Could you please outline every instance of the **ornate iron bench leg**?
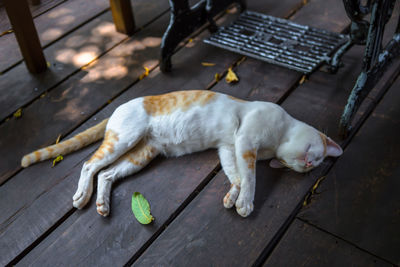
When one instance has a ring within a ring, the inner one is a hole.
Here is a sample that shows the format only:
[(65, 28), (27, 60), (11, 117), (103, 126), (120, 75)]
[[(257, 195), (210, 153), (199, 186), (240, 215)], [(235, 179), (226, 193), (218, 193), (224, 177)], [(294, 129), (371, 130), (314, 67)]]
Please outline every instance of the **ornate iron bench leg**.
[(372, 4), (368, 1), (369, 7), (358, 6), (357, 1), (344, 0), (346, 10), (349, 16), (353, 21), (351, 37), (354, 43), (363, 44), (363, 31), (367, 30), (366, 23), (360, 19), (359, 14), (365, 14), (371, 12), (371, 16), (368, 30), (362, 70), (350, 95), (341, 118), (339, 127), (341, 136), (345, 137), (351, 129), (351, 121), (362, 102), (375, 85), (396, 56), (400, 55), (400, 41), (399, 24), (393, 38), (382, 51), (382, 39), (385, 25), (390, 18), (394, 6), (395, 0), (374, 1)]
[(225, 9), (232, 3), (237, 2), (241, 5), (242, 9), (245, 7), (244, 0), (221, 0), (214, 2), (211, 0), (201, 1), (192, 7), (189, 7), (188, 0), (169, 0), (171, 8), (171, 16), (169, 25), (163, 37), (161, 47), (161, 52), (160, 69), (164, 72), (169, 72), (172, 67), (171, 58), (178, 44), (196, 30), (200, 28), (202, 25), (208, 21), (210, 22), (210, 30), (216, 30), (216, 25), (213, 20), (213, 16)]

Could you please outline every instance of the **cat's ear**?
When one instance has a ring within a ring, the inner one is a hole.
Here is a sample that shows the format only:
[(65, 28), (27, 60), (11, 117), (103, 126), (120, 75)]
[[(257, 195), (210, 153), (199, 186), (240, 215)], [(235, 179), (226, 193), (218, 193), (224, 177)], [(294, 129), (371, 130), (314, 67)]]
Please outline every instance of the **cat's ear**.
[(326, 156), (338, 157), (338, 156), (342, 155), (343, 151), (341, 147), (331, 139), (328, 136), (327, 139), (327, 149)]
[(280, 161), (274, 158), (274, 159), (271, 160), (269, 164), (270, 167), (275, 168), (281, 168), (285, 167)]

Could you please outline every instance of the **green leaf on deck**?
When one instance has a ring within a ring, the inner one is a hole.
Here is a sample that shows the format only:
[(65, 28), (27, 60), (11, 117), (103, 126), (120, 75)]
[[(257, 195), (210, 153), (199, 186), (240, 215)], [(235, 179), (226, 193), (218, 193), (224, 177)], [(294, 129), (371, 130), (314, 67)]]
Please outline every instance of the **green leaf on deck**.
[(138, 192), (135, 192), (132, 196), (132, 210), (137, 220), (142, 224), (147, 224), (151, 223), (154, 219), (150, 212), (150, 206), (148, 202), (144, 197), (143, 195)]

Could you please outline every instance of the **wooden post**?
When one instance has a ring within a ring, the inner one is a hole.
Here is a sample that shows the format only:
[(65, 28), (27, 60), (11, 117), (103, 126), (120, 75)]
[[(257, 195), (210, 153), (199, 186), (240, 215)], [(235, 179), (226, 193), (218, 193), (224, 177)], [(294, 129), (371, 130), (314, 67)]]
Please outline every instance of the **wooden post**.
[(44, 71), (47, 67), (46, 62), (33, 20), (32, 16), (30, 12), (27, 0), (15, 1), (17, 0), (5, 0), (4, 2), (5, 8), (17, 40), (23, 57), (26, 65), (29, 71), (33, 73), (38, 73)]
[(135, 27), (134, 17), (133, 15), (132, 8), (130, 0), (110, 0), (110, 5), (115, 26), (117, 31), (125, 34), (129, 35), (133, 34)]
[(39, 5), (41, 2), (41, 0), (31, 0), (31, 4), (34, 5)]

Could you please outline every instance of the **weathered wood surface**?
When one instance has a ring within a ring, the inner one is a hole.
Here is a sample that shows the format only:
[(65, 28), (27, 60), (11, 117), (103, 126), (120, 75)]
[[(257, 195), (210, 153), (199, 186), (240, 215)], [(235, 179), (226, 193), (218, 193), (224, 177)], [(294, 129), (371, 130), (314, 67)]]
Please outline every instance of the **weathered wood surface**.
[[(88, 204), (88, 208), (78, 212), (73, 208), (71, 198), (75, 190), (82, 162), (96, 149), (96, 144), (71, 155), (53, 169), (50, 162), (41, 163), (21, 171), (0, 188), (0, 196), (8, 201), (0, 201), (0, 264), (13, 263), (43, 265), (65, 264), (74, 265), (121, 265), (134, 262), (145, 251), (136, 263), (159, 263), (175, 265), (179, 263), (203, 263), (201, 256), (221, 265), (252, 263), (258, 258), (268, 244), (317, 178), (321, 176), (326, 168), (321, 168), (307, 176), (267, 168), (266, 162), (258, 162), (256, 206), (254, 214), (247, 219), (240, 218), (234, 210), (226, 211), (222, 205), (222, 198), (228, 189), (228, 181), (221, 171), (214, 178), (214, 172), (219, 168), (215, 151), (209, 151), (175, 159), (158, 159), (142, 172), (119, 183), (113, 191), (110, 218), (103, 218), (96, 214), (93, 200)], [(247, 58), (235, 69), (242, 81), (232, 86), (222, 81), (216, 84), (213, 74), (222, 73), (242, 57), (204, 44), (200, 41), (207, 33), (201, 34), (175, 55), (173, 72), (167, 75), (160, 75), (158, 67), (144, 79), (138, 82), (137, 77), (143, 71), (141, 62), (155, 67), (157, 60), (152, 58), (152, 52), (134, 62), (136, 54), (129, 56), (132, 46), (136, 52), (152, 50), (145, 45), (157, 40), (154, 36), (156, 22), (131, 39), (117, 46), (115, 54), (108, 53), (95, 64), (74, 75), (40, 100), (35, 101), (28, 111), (32, 118), (41, 114), (44, 122), (40, 124), (36, 118), (31, 131), (40, 134), (50, 131), (47, 137), (33, 137), (32, 147), (52, 143), (59, 133), (79, 132), (108, 116), (116, 106), (134, 97), (165, 92), (178, 89), (210, 89), (253, 100), (269, 100), (283, 104), (293, 115), (321, 128), (329, 130), (329, 134), (335, 137), (337, 122), (349, 91), (358, 73), (353, 70), (360, 67), (361, 49), (354, 48), (345, 59), (346, 66), (337, 76), (318, 72), (312, 75), (311, 80), (297, 87), (301, 74)], [(325, 28), (341, 31), (349, 22), (344, 12), (336, 14), (339, 4), (322, 1), (311, 1), (293, 17), (298, 21), (312, 25), (323, 21)], [(156, 222), (148, 227), (137, 224), (130, 210), (130, 198), (134, 191), (140, 191), (149, 199)], [(286, 16), (301, 6), (301, 2), (286, 0), (278, 5), (274, 3), (248, 3), (251, 9), (278, 16)], [(94, 69), (103, 74), (104, 69), (97, 67), (104, 63), (120, 66), (127, 66), (128, 72), (136, 71), (135, 75), (107, 79), (105, 74), (94, 80)], [(67, 111), (76, 116), (62, 122), (67, 126), (57, 126), (53, 129), (44, 129), (59, 117), (44, 112), (46, 104), (56, 114)], [(16, 126), (7, 133), (21, 132), (29, 127)], [(217, 64), (213, 67), (203, 67), (200, 62), (212, 62)], [(79, 100), (83, 89), (91, 91), (83, 94), (87, 106)], [(100, 91), (100, 98), (91, 99), (85, 94), (92, 95)], [(110, 104), (106, 104), (107, 97), (119, 96)], [(374, 92), (378, 92), (389, 82), (385, 80)], [(396, 65), (389, 71), (388, 78), (398, 69)], [(150, 5), (148, 14), (154, 14), (155, 7)], [(147, 20), (156, 17), (141, 13)], [(62, 104), (51, 104), (60, 99), (66, 103)], [(55, 47), (63, 39), (47, 48)], [(120, 63), (121, 58), (130, 61)], [(9, 146), (16, 150), (19, 145)], [(63, 80), (55, 76), (54, 81)], [(372, 104), (370, 98), (365, 105)], [(251, 256), (243, 256), (243, 251)]]
[[(154, 71), (149, 77), (136, 84), (133, 88), (122, 95), (118, 100), (125, 99), (129, 99), (135, 96), (146, 94), (159, 93), (173, 89), (168, 86), (181, 89), (194, 89), (207, 88), (214, 78), (215, 72), (221, 72), (238, 59), (240, 57), (228, 52), (222, 51), (204, 44), (198, 39), (194, 39), (188, 46), (178, 52), (175, 57), (173, 72), (169, 75), (161, 75)], [(42, 243), (22, 261), (25, 262), (36, 259), (42, 249), (46, 249), (46, 255), (51, 248), (46, 248), (48, 242)], [(212, 68), (203, 67), (200, 63), (210, 61), (218, 59), (218, 65)], [(51, 238), (56, 238), (56, 241), (51, 243), (59, 242), (64, 243), (61, 239), (63, 235), (68, 238), (65, 233), (60, 237), (57, 232), (49, 236), (45, 241), (51, 240)], [(75, 219), (78, 218), (71, 217), (66, 220), (64, 224), (72, 224), (76, 227)], [(21, 229), (20, 223), (23, 221), (23, 215), (18, 218), (19, 222), (15, 224), (16, 229)], [(70, 200), (71, 196), (67, 196), (64, 205), (70, 206)], [(52, 213), (47, 215), (56, 220), (61, 217), (59, 213), (54, 217)], [(218, 161), (214, 157), (213, 164), (209, 164), (212, 168), (216, 167)], [(71, 187), (76, 187), (76, 181), (69, 181)], [(112, 215), (113, 220), (119, 221), (117, 215)], [(95, 248), (92, 247), (88, 247), (88, 251), (82, 253), (88, 253)], [(46, 262), (57, 259), (57, 255), (48, 260), (47, 258)], [(186, 193), (188, 197), (193, 192), (187, 189)], [(201, 184), (202, 180), (196, 180), (196, 186)], [(161, 206), (166, 205), (164, 200), (160, 199)], [(70, 233), (74, 235), (80, 233), (71, 230)], [(32, 210), (37, 202), (28, 207)], [(132, 256), (135, 253), (132, 251), (126, 255)], [(84, 242), (77, 236), (77, 242)], [(60, 190), (67, 185), (63, 185), (56, 190)], [(62, 210), (63, 208), (55, 208), (51, 210)], [(196, 77), (196, 79), (187, 79), (187, 77)], [(78, 169), (73, 175), (78, 176)], [(4, 185), (11, 183), (15, 180), (13, 179)], [(96, 212), (89, 209), (85, 212)], [(41, 225), (45, 222), (42, 221), (37, 223)], [(37, 258), (38, 262), (45, 259)], [(188, 59), (191, 59), (191, 64), (188, 64)], [(158, 205), (153, 200), (152, 205)], [(180, 164), (177, 158), (176, 165)], [(96, 221), (101, 224), (101, 219)], [(124, 186), (121, 190), (127, 190)], [(176, 193), (171, 190), (170, 194)], [(52, 254), (60, 252), (49, 252)], [(193, 62), (198, 62), (198, 64), (193, 64)], [(89, 213), (91, 217), (94, 213)], [(194, 167), (197, 164), (193, 163)], [(44, 198), (50, 196), (43, 196)], [(118, 233), (114, 232), (114, 235)]]
[[(7, 151), (13, 151), (12, 155), (0, 163), (0, 184), (6, 180), (19, 169), (20, 158), (29, 151), (45, 145), (51, 144), (59, 134), (66, 134), (89, 117), (94, 112), (106, 104), (109, 99), (117, 95), (135, 81), (144, 70), (144, 66), (153, 67), (157, 64), (159, 55), (159, 45), (168, 20), (168, 14), (164, 14), (161, 19), (151, 24), (146, 32), (140, 31), (134, 36), (110, 51), (104, 56), (92, 63), (83, 70), (78, 70), (81, 66), (96, 58), (98, 54), (124, 40), (125, 36), (115, 32), (110, 12), (102, 17), (103, 21), (95, 20), (85, 25), (64, 42), (78, 46), (74, 49), (65, 49), (68, 45), (59, 47), (53, 46), (49, 47), (53, 59), (60, 57), (56, 64), (49, 70), (37, 77), (26, 75), (27, 71), (16, 68), (2, 76), (0, 82), (0, 90), (7, 90), (1, 98), (1, 108), (7, 108), (8, 112), (22, 104), (20, 100), (27, 101), (43, 93), (47, 89), (56, 85), (73, 73), (68, 79), (48, 92), (45, 97), (37, 99), (27, 107), (23, 109), (23, 116), (17, 119), (12, 119), (0, 125), (0, 150), (3, 154)], [(151, 16), (143, 14), (137, 18), (141, 25), (151, 21)], [(145, 5), (147, 1), (143, 1), (141, 11), (146, 12), (156, 12)], [(39, 135), (31, 134), (43, 130), (46, 125), (51, 125), (51, 129)], [(5, 86), (2, 82), (15, 84), (16, 86)], [(166, 9), (161, 6), (159, 10), (161, 14)], [(20, 146), (20, 140), (25, 140), (24, 146)], [(112, 83), (109, 87), (105, 86), (105, 82)], [(23, 75), (18, 79), (14, 75)], [(104, 46), (101, 50), (96, 45)], [(15, 77), (10, 77), (11, 73)]]
[[(92, 1), (89, 5), (87, 1), (77, 0), (73, 0), (71, 1), (67, 1), (56, 7), (48, 12), (36, 17), (34, 21), (39, 38), (43, 47), (56, 40), (82, 24), (96, 17), (110, 6), (107, 0), (98, 0)], [(14, 33), (8, 34), (0, 38), (0, 53), (8, 57), (2, 57), (0, 63), (0, 72), (3, 72), (23, 59), (21, 56), (18, 45), (16, 41)]]
[[(79, 177), (79, 167), (70, 174), (70, 168), (63, 167), (57, 174), (52, 172), (57, 181), (52, 180), (45, 176), (39, 176), (38, 187), (25, 193), (21, 200), (21, 183), (30, 184), (32, 177), (37, 169), (33, 167), (24, 170), (0, 188), (9, 199), (18, 199), (12, 207), (5, 205), (0, 208), (6, 210), (0, 222), (5, 222), (6, 227), (1, 238), (14, 245), (9, 245), (11, 255), (17, 255), (31, 243), (47, 230), (57, 221), (62, 218), (71, 206), (71, 194), (65, 196), (62, 201), (53, 204), (62, 204), (64, 207), (54, 207), (49, 210), (45, 220), (41, 217), (36, 221), (32, 221), (30, 216), (34, 209), (41, 207), (33, 204), (37, 202), (38, 197), (45, 197), (47, 202), (54, 198), (54, 194), (47, 195), (43, 193), (63, 190), (64, 186), (54, 189), (53, 186), (68, 176)], [(215, 72), (222, 71), (228, 68), (239, 57), (229, 52), (222, 52), (218, 49), (213, 49), (202, 43), (200, 38), (194, 38), (187, 48), (179, 50), (175, 63), (175, 71), (169, 75), (162, 75), (158, 70), (154, 71), (147, 77), (112, 102), (111, 105), (102, 110), (101, 114), (106, 111), (108, 115), (120, 104), (132, 98), (149, 94), (154, 94), (171, 91), (175, 88), (184, 89), (198, 89), (205, 88), (213, 81)], [(124, 89), (135, 82), (136, 78), (144, 71), (142, 67), (129, 70), (128, 75), (117, 82), (113, 80), (107, 80), (90, 83), (90, 88), (103, 88), (104, 92), (108, 93), (113, 85), (115, 90)], [(143, 59), (146, 55), (142, 49), (146, 47), (139, 40), (150, 43), (155, 38), (142, 38), (140, 33), (122, 47), (113, 54), (114, 50), (107, 54), (103, 59), (111, 59), (114, 54), (125, 57), (127, 53), (131, 53), (133, 49), (129, 45), (138, 47), (141, 53), (136, 56), (134, 62), (157, 62), (153, 59)], [(14, 232), (26, 230), (25, 222), (29, 217), (30, 222), (38, 226), (39, 231), (26, 234), (23, 241), (13, 239)], [(167, 17), (153, 24), (157, 26), (150, 25), (146, 31), (146, 36), (162, 36), (154, 33), (160, 28), (156, 25), (166, 25), (165, 21)], [(219, 62), (213, 69), (206, 68), (201, 65), (202, 60), (209, 60), (218, 56)], [(76, 125), (81, 117), (89, 116), (89, 112), (80, 115), (81, 110), (77, 104), (74, 109), (79, 116), (71, 122)], [(68, 165), (75, 166), (83, 161), (82, 154), (79, 154), (79, 158)], [(195, 65), (187, 63), (187, 58), (198, 59), (199, 63)], [(71, 189), (76, 187), (76, 181), (67, 180)], [(76, 85), (80, 78), (77, 74), (78, 78), (72, 82), (74, 88), (80, 88)], [(42, 105), (48, 108), (55, 105), (50, 101)], [(51, 133), (56, 133), (53, 129), (57, 124), (45, 123), (52, 126)], [(148, 48), (158, 52), (158, 46)], [(93, 104), (99, 101), (85, 100)], [(63, 127), (68, 121), (58, 124)], [(187, 77), (195, 77), (198, 79), (187, 79)], [(101, 58), (97, 65), (101, 66)], [(49, 135), (46, 140), (52, 140)], [(15, 226), (15, 231), (9, 230)], [(59, 121), (54, 118), (49, 118), (55, 121)], [(77, 99), (74, 95), (71, 99)], [(30, 117), (28, 121), (35, 119)], [(15, 190), (7, 190), (11, 187)], [(18, 242), (25, 245), (20, 246)]]
[[(316, 170), (305, 176), (291, 172), (279, 172), (269, 169), (262, 163), (257, 165), (257, 188), (255, 204), (255, 213), (245, 220), (239, 218), (231, 219), (236, 215), (234, 211), (224, 211), (224, 207), (214, 204), (220, 202), (229, 187), (223, 174), (219, 174), (173, 222), (134, 264), (138, 266), (145, 265), (153, 266), (161, 264), (176, 266), (197, 262), (212, 265), (232, 266), (237, 265), (247, 266), (255, 262), (291, 214), (302, 201), (302, 199), (316, 180), (324, 174), (333, 161), (327, 161), (327, 165)], [(281, 105), (292, 114), (308, 123), (328, 131), (336, 140), (337, 124), (349, 93), (358, 74), (354, 69), (361, 69), (363, 51), (361, 47), (354, 47), (344, 58), (345, 67), (335, 75), (319, 72), (312, 75), (309, 81), (297, 88)], [(251, 61), (245, 61), (237, 69), (238, 74), (243, 69), (248, 76), (253, 74), (257, 68), (247, 68), (246, 64)], [(187, 238), (182, 238), (182, 233), (190, 233)], [(395, 65), (391, 72), (395, 71), (399, 68)], [(330, 8), (331, 3), (326, 3), (326, 8)], [(221, 83), (216, 86), (216, 91), (219, 86), (225, 85)], [(244, 87), (242, 79), (239, 84)], [(298, 14), (299, 19), (303, 8)], [(233, 95), (235, 90), (231, 86)], [(303, 11), (308, 11), (306, 6)]]
[[(65, 238), (73, 238), (68, 236), (69, 234), (74, 235), (76, 239), (80, 239), (79, 238), (77, 231), (69, 230), (68, 233), (62, 232), (63, 234), (59, 233), (55, 233), (50, 235), (48, 239), (47, 239), (39, 245), (38, 249), (33, 250), (31, 254), (25, 259), (22, 261), (27, 260), (29, 263), (28, 259), (36, 259), (39, 261), (44, 260), (47, 262), (45, 263), (49, 263), (50, 259), (44, 259), (47, 257), (44, 255), (57, 254), (62, 251), (53, 251), (51, 247), (55, 244), (62, 244), (65, 242)], [(175, 64), (175, 72), (187, 77), (186, 73), (181, 71), (188, 68), (187, 67), (184, 60), (182, 64), (178, 60)], [(41, 254), (38, 251), (44, 250), (46, 246), (49, 246), (49, 244), (54, 244), (46, 250), (46, 253), (42, 254), (44, 258), (37, 259), (37, 255)], [(183, 58), (187, 59), (189, 57), (183, 56), (178, 56), (179, 53), (184, 53), (185, 49), (183, 49), (175, 56), (175, 59)], [(66, 220), (65, 224), (75, 224), (75, 220), (71, 217)], [(160, 80), (155, 80), (160, 84), (167, 84), (164, 79), (165, 76), (159, 76), (164, 78)], [(154, 81), (153, 79), (149, 79), (141, 82), (136, 86), (140, 86), (147, 81)], [(215, 55), (210, 55), (209, 53), (209, 57), (204, 59), (210, 59), (214, 58), (215, 61)], [(184, 69), (180, 69), (183, 64)], [(196, 62), (193, 59), (192, 57), (192, 62)], [(210, 52), (210, 49), (206, 50)], [(220, 60), (216, 61), (220, 63)], [(177, 76), (175, 79), (179, 79)], [(78, 227), (78, 225), (77, 225), (73, 227)], [(85, 242), (82, 239), (81, 242)], [(197, 46), (197, 51), (199, 48)], [(201, 73), (200, 71), (198, 75)], [(88, 248), (89, 250), (92, 248)], [(58, 257), (54, 257), (55, 259)], [(56, 235), (56, 237), (53, 236)], [(161, 203), (164, 204), (166, 203)], [(103, 247), (104, 248), (105, 244)]]
[[(109, 53), (105, 61), (101, 61), (77, 75), (27, 108), (24, 115), (18, 120), (11, 120), (2, 126), (8, 126), (9, 132), (1, 131), (1, 133), (7, 134), (1, 146), (2, 150), (20, 147), (20, 140), (26, 140), (24, 150), (28, 147), (39, 146), (38, 141), (50, 143), (57, 137), (58, 133), (67, 133), (84, 121), (105, 104), (111, 98), (135, 81), (143, 71), (142, 62), (147, 62), (149, 67), (157, 61), (159, 48), (157, 43), (153, 46), (147, 46), (141, 42), (144, 36), (139, 33), (136, 37), (120, 46), (120, 50), (116, 49)], [(55, 180), (43, 174), (43, 168), (48, 169), (51, 163), (47, 162), (42, 164), (42, 168), (31, 168), (24, 170), (0, 188), (1, 193), (11, 202), (1, 204), (5, 214), (1, 216), (1, 222), (6, 222), (6, 231), (1, 234), (13, 233), (9, 230), (10, 220), (14, 221), (21, 213), (30, 212), (30, 202), (35, 200), (39, 196), (53, 187), (59, 182), (70, 172), (70, 168), (64, 168), (51, 172)], [(127, 67), (126, 77), (101, 77), (95, 82), (85, 83), (85, 76), (98, 72), (101, 76), (113, 63), (118, 67), (118, 60), (126, 53), (131, 53), (135, 58), (131, 62), (119, 63), (122, 68)], [(151, 33), (161, 37), (167, 16), (165, 16), (165, 20), (161, 20), (149, 26), (147, 34)], [(26, 246), (13, 247), (11, 242), (7, 243), (11, 254), (3, 254), (4, 257), (11, 257), (19, 254)], [(55, 222), (50, 223), (52, 216), (48, 217), (44, 222), (39, 220), (38, 224), (41, 234)], [(26, 151), (20, 151), (9, 165), (17, 167), (21, 157)], [(65, 201), (63, 206), (71, 206), (71, 195)], [(20, 136), (12, 136), (8, 134), (13, 131), (20, 132)], [(51, 129), (41, 132), (45, 125), (52, 125)], [(72, 161), (72, 167), (83, 160), (79, 157), (78, 162)], [(78, 167), (73, 175), (78, 178), (79, 174)], [(33, 231), (30, 233), (37, 238), (40, 234)], [(31, 240), (31, 235), (25, 235), (26, 240)], [(107, 81), (116, 87), (106, 86)], [(14, 244), (23, 241), (15, 239)], [(44, 215), (43, 211), (39, 211), (40, 215)], [(24, 183), (28, 188), (21, 187)], [(31, 186), (35, 180), (35, 187)], [(8, 239), (3, 237), (2, 242)], [(29, 219), (32, 224), (36, 222)], [(29, 192), (22, 193), (25, 189)], [(16, 190), (8, 190), (12, 187)], [(138, 46), (140, 53), (136, 50)], [(111, 114), (110, 109), (107, 116)], [(17, 210), (20, 213), (14, 214)], [(12, 203), (12, 199), (17, 200)]]
[[(41, 5), (35, 5), (29, 4), (31, 13), (34, 18), (39, 16), (49, 10), (62, 3), (63, 2), (68, 1), (66, 0), (42, 0), (40, 4)], [(0, 2), (0, 33), (2, 33), (6, 31), (11, 29), (11, 26), (5, 11), (3, 2)], [(30, 3), (30, 1), (27, 2)]]
[(400, 85), (400, 80), (398, 79), (373, 113), (365, 124), (359, 131), (342, 158), (340, 158), (321, 185), (316, 196), (309, 206), (303, 209), (299, 217), (343, 238), (360, 247), (388, 260), (394, 264), (400, 264), (400, 256), (398, 252), (400, 247), (400, 200), (399, 196), (400, 192), (400, 143), (398, 139), (400, 130), (400, 108), (398, 104), (400, 100), (400, 93), (397, 89)]
[(297, 218), (290, 227), (276, 248), (263, 266), (317, 266), (335, 266), (339, 267), (346, 266), (392, 266), (392, 265), (378, 258), (373, 256), (346, 242), (316, 228), (304, 223)]
[[(59, 83), (75, 73), (81, 68), (97, 58), (122, 41), (127, 39), (127, 36), (116, 32), (111, 16), (109, 11), (98, 16), (97, 17), (50, 46), (44, 49), (45, 56), (50, 65), (49, 70), (38, 75), (31, 75), (23, 65), (18, 65), (6, 73), (0, 76), (0, 122), (21, 107), (31, 102), (45, 92), (53, 89)], [(138, 0), (133, 2), (133, 7), (137, 12), (136, 19), (136, 23), (139, 28), (144, 26), (150, 22), (156, 17), (166, 12), (169, 8), (168, 2), (148, 1)], [(67, 18), (74, 9), (90, 11), (81, 6), (88, 5), (86, 1), (75, 0), (64, 4), (51, 11), (54, 13), (53, 17), (60, 13), (64, 13)], [(95, 0), (91, 5), (99, 4)], [(41, 23), (46, 25), (46, 20)], [(1, 45), (0, 49), (6, 46)], [(149, 15), (154, 13), (154, 17)]]

